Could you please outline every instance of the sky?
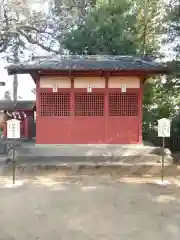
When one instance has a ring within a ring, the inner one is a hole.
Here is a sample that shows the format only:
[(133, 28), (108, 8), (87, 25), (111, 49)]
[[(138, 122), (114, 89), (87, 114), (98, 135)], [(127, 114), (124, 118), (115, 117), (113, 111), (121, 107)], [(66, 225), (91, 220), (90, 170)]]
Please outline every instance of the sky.
[[(18, 77), (18, 97), (20, 97), (19, 100), (35, 100), (36, 98), (35, 94), (32, 91), (32, 89), (36, 87), (36, 86), (33, 80), (29, 74), (19, 74)], [(4, 68), (9, 65), (6, 63), (4, 59), (3, 61), (1, 57), (0, 59), (0, 77), (1, 75), (0, 81), (4, 81), (6, 84), (4, 87), (0, 86), (0, 100), (3, 98), (4, 94), (5, 91), (9, 91), (11, 92), (11, 96), (13, 96), (13, 76), (8, 76), (7, 70)], [(37, 47), (33, 48), (33, 54), (34, 52), (36, 56), (41, 56), (50, 55), (50, 53), (47, 53), (44, 49), (43, 51), (40, 47)], [(29, 59), (30, 53), (31, 52), (25, 51), (24, 52), (24, 61), (26, 61)]]
[[(35, 94), (34, 94), (31, 92), (34, 87), (35, 89), (35, 84), (33, 80), (30, 75), (24, 74), (20, 74), (22, 75), (18, 75), (18, 97), (19, 95), (22, 99), (23, 100), (35, 100)], [(1, 78), (0, 81), (3, 81), (7, 84), (3, 87), (4, 86), (0, 86), (0, 99), (2, 99), (4, 95), (4, 92), (8, 90), (9, 91), (12, 93), (13, 93), (13, 76), (8, 76), (7, 72), (8, 71), (3, 68), (7, 65), (2, 59), (0, 62), (0, 74)]]

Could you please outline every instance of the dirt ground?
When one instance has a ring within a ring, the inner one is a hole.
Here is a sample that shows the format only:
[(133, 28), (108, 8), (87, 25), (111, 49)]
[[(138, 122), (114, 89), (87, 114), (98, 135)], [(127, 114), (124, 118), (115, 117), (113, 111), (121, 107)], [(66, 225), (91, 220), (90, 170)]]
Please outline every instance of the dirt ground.
[(1, 178), (0, 187), (0, 240), (61, 240), (102, 240), (121, 240), (142, 240), (147, 239), (172, 240), (179, 239), (180, 233), (180, 180), (170, 179), (172, 184), (165, 186), (159, 186), (154, 183), (154, 179), (126, 178), (115, 179), (101, 176), (74, 178), (58, 178), (54, 176), (39, 176), (37, 177), (25, 179), (22, 186), (11, 188), (7, 184), (11, 183), (12, 179), (8, 177)]

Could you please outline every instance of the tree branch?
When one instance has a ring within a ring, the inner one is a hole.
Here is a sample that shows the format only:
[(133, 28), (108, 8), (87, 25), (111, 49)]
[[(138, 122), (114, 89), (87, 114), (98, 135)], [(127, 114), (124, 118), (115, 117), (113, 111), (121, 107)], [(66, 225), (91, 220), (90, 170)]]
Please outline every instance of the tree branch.
[(17, 28), (18, 32), (19, 30), (30, 31), (34, 31), (38, 33), (51, 34), (51, 33), (45, 31), (45, 29), (41, 30), (38, 29), (32, 26), (26, 25), (21, 25), (23, 26), (18, 26)]
[(28, 42), (32, 44), (38, 45), (39, 46), (43, 49), (49, 52), (53, 52), (57, 54), (61, 53), (59, 52), (61, 51), (58, 51), (54, 50), (49, 47), (46, 46), (42, 44), (38, 41), (34, 40), (31, 36), (29, 36), (20, 30), (19, 29), (20, 34), (25, 37)]
[(6, 39), (0, 42), (0, 53), (6, 52), (4, 51), (7, 49), (9, 42), (9, 41), (10, 40)]

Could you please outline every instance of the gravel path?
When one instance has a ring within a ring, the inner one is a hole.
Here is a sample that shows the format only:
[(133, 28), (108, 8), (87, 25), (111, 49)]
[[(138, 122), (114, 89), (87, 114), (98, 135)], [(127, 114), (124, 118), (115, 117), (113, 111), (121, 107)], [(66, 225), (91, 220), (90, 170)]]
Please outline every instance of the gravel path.
[(172, 240), (179, 239), (180, 233), (180, 188), (176, 185), (170, 185), (166, 187), (162, 187), (152, 184), (146, 183), (142, 180), (135, 179), (115, 180), (108, 178), (99, 177), (75, 178), (71, 180), (45, 176), (47, 177), (38, 177), (35, 179), (26, 179), (24, 183), (21, 187), (13, 188), (8, 188), (6, 184), (11, 180), (7, 179), (1, 179), (0, 188), (0, 240), (51, 240), (49, 239), (58, 240), (122, 240), (150, 240), (154, 239), (163, 240), (170, 239)]

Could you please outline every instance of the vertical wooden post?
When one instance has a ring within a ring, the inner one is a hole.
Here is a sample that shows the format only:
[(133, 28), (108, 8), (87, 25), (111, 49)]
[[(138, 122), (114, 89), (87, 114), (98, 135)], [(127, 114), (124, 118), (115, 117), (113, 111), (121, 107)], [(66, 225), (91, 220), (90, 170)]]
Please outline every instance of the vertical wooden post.
[(14, 147), (12, 143), (12, 154), (13, 168), (13, 184), (15, 184), (15, 164), (16, 166), (15, 157), (15, 145)]
[(142, 144), (143, 142), (143, 130), (142, 132), (143, 126), (143, 88), (144, 86), (143, 79), (140, 79), (140, 88), (138, 94), (138, 98), (139, 98), (138, 102), (139, 110), (138, 114), (139, 118), (139, 133), (138, 131), (139, 137), (138, 135), (139, 139), (139, 144)]
[(23, 134), (25, 138), (29, 138), (29, 117), (28, 114), (24, 120), (23, 118)]
[(162, 183), (164, 180), (164, 164), (165, 150), (165, 137), (163, 137), (162, 140), (163, 140), (162, 147), (162, 177), (161, 175), (162, 179)]
[(40, 101), (41, 103), (40, 92), (40, 77), (38, 74), (36, 77), (36, 143), (39, 143), (38, 135), (39, 136), (38, 132), (39, 128), (39, 123), (38, 125), (39, 121), (38, 121), (40, 114), (40, 103), (41, 105)]
[(105, 130), (104, 128), (105, 132), (104, 130), (105, 133), (104, 140), (107, 145), (108, 141), (108, 83), (110, 76), (110, 74), (109, 74), (105, 76), (105, 97), (104, 101), (105, 101), (104, 107), (105, 121)]
[(4, 122), (3, 135), (7, 137), (7, 122)]

